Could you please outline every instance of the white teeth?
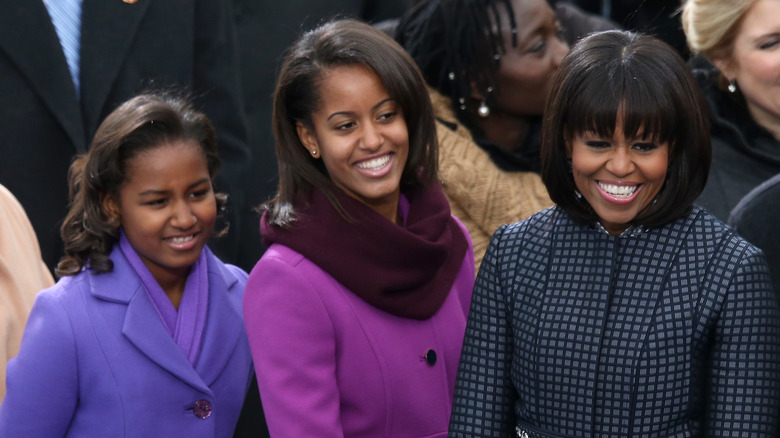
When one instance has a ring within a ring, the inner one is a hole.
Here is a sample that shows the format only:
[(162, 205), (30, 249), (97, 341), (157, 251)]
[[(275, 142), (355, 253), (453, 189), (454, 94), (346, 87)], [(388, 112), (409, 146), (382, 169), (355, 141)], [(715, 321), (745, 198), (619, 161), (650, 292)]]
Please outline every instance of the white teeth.
[(171, 239), (172, 243), (179, 244), (187, 242), (193, 239), (195, 235), (187, 235), (189, 236), (177, 237), (172, 237)]
[(387, 164), (390, 159), (390, 155), (388, 154), (382, 157), (363, 162), (357, 163), (356, 166), (362, 169), (371, 170), (377, 170), (383, 167)]
[(637, 185), (621, 186), (599, 182), (599, 185), (604, 191), (613, 196), (620, 197), (630, 197), (636, 190), (639, 186)]

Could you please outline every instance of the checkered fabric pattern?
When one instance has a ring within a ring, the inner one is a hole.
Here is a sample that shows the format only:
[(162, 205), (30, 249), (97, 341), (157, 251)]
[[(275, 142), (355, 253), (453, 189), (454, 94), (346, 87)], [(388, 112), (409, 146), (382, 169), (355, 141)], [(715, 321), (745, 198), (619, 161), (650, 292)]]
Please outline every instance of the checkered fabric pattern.
[(504, 226), (495, 233), (477, 278), (463, 348), (450, 427), (450, 437), (517, 437), (516, 428), (538, 437), (777, 437), (777, 422), (780, 415), (780, 316), (763, 255), (713, 216), (696, 207), (689, 216), (659, 228), (613, 236), (595, 227), (575, 223), (560, 209), (553, 207), (519, 223)]

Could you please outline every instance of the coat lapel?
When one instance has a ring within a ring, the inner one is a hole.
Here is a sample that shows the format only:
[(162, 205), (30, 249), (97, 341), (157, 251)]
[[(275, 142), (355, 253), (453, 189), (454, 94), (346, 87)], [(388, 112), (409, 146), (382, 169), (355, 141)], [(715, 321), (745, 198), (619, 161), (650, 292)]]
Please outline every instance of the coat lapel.
[(81, 152), (87, 149), (78, 99), (58, 37), (47, 11), (41, 0), (0, 0), (0, 52), (4, 52), (30, 82), (32, 88), (54, 115), (73, 143), (77, 151)]
[(107, 98), (125, 60), (130, 47), (134, 39), (143, 16), (151, 0), (139, 0), (135, 2), (125, 2), (121, 0), (84, 0), (83, 7), (81, 56), (82, 108), (86, 127), (91, 131), (98, 126)]
[(248, 342), (246, 339), (241, 306), (241, 296), (240, 291), (230, 290), (238, 281), (236, 275), (227, 268), (215, 257), (209, 253), (209, 300), (208, 315), (200, 355), (197, 362), (196, 368), (199, 374), (206, 383), (210, 385), (220, 376), (225, 365), (232, 357), (238, 342)]
[(132, 344), (153, 362), (189, 385), (203, 392), (210, 393), (211, 391), (186, 358), (167, 331), (147, 296), (141, 282), (119, 249), (119, 245), (115, 245), (110, 257), (114, 264), (113, 272), (91, 276), (91, 293), (96, 297), (103, 300), (126, 304), (127, 308), (122, 326), (122, 332)]

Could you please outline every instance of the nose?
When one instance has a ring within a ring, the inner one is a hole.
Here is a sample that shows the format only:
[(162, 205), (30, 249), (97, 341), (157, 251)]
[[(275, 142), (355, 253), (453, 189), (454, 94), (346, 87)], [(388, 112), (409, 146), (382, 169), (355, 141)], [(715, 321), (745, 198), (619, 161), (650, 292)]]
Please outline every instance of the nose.
[(606, 164), (606, 169), (611, 173), (617, 177), (625, 177), (632, 173), (635, 169), (635, 165), (630, 153), (625, 150), (625, 148), (617, 148), (611, 155)]
[(369, 150), (374, 151), (379, 149), (382, 145), (384, 141), (384, 137), (382, 133), (381, 128), (377, 126), (373, 123), (368, 123), (364, 125), (363, 134), (361, 144), (363, 148)]
[(186, 230), (197, 224), (197, 218), (194, 214), (190, 205), (184, 201), (179, 201), (174, 207), (171, 219), (171, 225), (177, 228)]

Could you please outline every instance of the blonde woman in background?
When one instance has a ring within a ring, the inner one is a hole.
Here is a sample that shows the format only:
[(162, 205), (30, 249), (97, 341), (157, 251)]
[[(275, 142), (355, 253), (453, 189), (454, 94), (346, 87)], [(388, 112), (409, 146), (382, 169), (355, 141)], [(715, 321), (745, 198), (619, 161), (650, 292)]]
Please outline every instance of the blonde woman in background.
[(694, 71), (707, 99), (712, 116), (713, 161), (707, 185), (697, 202), (723, 221), (727, 220), (730, 212), (748, 191), (780, 172), (780, 0), (687, 0), (683, 6), (682, 21), (690, 49), (710, 63), (694, 62)]

